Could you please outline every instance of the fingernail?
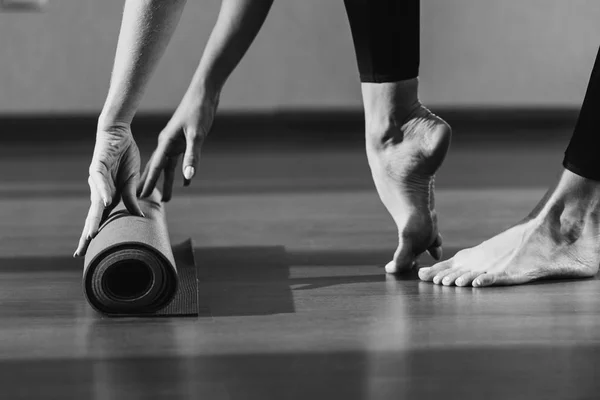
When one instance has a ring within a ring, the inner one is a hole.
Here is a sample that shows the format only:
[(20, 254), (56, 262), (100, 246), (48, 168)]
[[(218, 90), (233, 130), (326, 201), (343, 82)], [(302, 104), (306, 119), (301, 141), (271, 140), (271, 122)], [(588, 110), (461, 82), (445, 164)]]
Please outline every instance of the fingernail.
[(195, 171), (194, 167), (190, 166), (187, 166), (184, 171), (184, 176), (187, 180), (191, 180), (191, 179), (194, 175)]

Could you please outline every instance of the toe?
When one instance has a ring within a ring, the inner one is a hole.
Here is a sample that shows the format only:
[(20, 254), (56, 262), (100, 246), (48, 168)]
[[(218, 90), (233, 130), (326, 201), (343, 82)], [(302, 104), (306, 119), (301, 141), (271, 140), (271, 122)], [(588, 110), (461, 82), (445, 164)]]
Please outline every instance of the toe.
[(449, 286), (454, 284), (457, 278), (464, 274), (464, 270), (452, 270), (451, 272), (442, 279), (442, 284), (445, 286)]
[(455, 284), (458, 286), (467, 286), (471, 285), (473, 281), (477, 276), (481, 275), (481, 272), (478, 272), (471, 271), (464, 273), (456, 279)]
[(494, 274), (488, 273), (484, 273), (475, 278), (473, 282), (473, 287), (484, 287), (493, 285), (496, 281), (496, 275)]
[(393, 260), (388, 263), (385, 267), (386, 272), (391, 274), (396, 273), (407, 271), (411, 269), (414, 265), (416, 258), (412, 251), (412, 247), (408, 241), (402, 241), (399, 245), (394, 255)]
[(447, 276), (453, 273), (455, 271), (451, 268), (444, 270), (435, 275), (433, 279), (433, 283), (438, 284), (442, 284), (443, 279)]
[(440, 272), (452, 267), (453, 263), (453, 259), (450, 259), (436, 264), (431, 267), (427, 268), (421, 268), (419, 271), (419, 278), (424, 281), (432, 281), (435, 276)]
[(437, 261), (441, 259), (442, 255), (442, 247), (440, 246), (436, 247), (430, 247), (427, 251), (431, 256), (433, 258)]
[(394, 259), (386, 264), (385, 268), (386, 272), (390, 274), (401, 273), (411, 270), (415, 267), (415, 262), (413, 259), (403, 260), (405, 259), (400, 260)]
[(438, 234), (436, 238), (429, 248), (428, 247), (427, 251), (437, 262), (441, 259), (442, 255), (442, 238), (440, 234)]
[(388, 262), (385, 267), (385, 271), (389, 274), (393, 274), (397, 272), (399, 269), (395, 261), (393, 260), (389, 262)]

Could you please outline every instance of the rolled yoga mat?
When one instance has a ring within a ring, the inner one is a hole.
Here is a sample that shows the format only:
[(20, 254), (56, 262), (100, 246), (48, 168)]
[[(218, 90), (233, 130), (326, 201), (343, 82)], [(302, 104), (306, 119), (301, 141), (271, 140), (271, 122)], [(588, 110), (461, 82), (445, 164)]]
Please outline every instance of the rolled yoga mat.
[(191, 239), (172, 249), (169, 239), (164, 207), (160, 200), (160, 194), (156, 189), (150, 198), (138, 200), (145, 217), (132, 216), (122, 204), (116, 207), (101, 226), (97, 235), (89, 244), (84, 261), (83, 288), (88, 302), (96, 311), (109, 316), (197, 316), (199, 312), (198, 301), (198, 285)]

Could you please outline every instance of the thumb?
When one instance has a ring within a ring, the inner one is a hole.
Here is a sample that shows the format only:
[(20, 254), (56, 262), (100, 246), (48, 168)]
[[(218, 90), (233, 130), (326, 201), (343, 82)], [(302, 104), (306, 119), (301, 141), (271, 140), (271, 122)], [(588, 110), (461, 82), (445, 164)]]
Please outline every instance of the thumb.
[(122, 197), (123, 203), (129, 212), (133, 215), (144, 217), (145, 216), (141, 209), (136, 193), (137, 191), (137, 183), (139, 174), (136, 174), (129, 179), (123, 189), (122, 193)]
[(194, 176), (196, 172), (197, 165), (199, 161), (200, 155), (200, 150), (202, 142), (202, 137), (194, 131), (188, 131), (185, 136), (186, 138), (186, 148), (183, 160), (182, 167), (184, 178), (184, 186), (188, 186), (191, 180)]

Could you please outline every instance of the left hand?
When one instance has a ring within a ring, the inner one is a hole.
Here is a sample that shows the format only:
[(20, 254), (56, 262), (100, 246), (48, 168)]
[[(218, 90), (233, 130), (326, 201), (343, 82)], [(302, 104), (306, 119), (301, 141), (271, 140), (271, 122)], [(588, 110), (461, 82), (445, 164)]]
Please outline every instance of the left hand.
[(196, 173), (199, 160), (201, 147), (212, 126), (218, 103), (218, 96), (213, 100), (208, 100), (197, 95), (188, 93), (183, 99), (172, 117), (159, 136), (157, 146), (146, 166), (140, 180), (138, 191), (142, 198), (150, 195), (153, 191), (160, 175), (164, 170), (162, 201), (166, 202), (171, 199), (176, 168), (181, 154), (184, 154), (182, 168), (184, 179), (184, 186), (188, 186), (191, 180)]

